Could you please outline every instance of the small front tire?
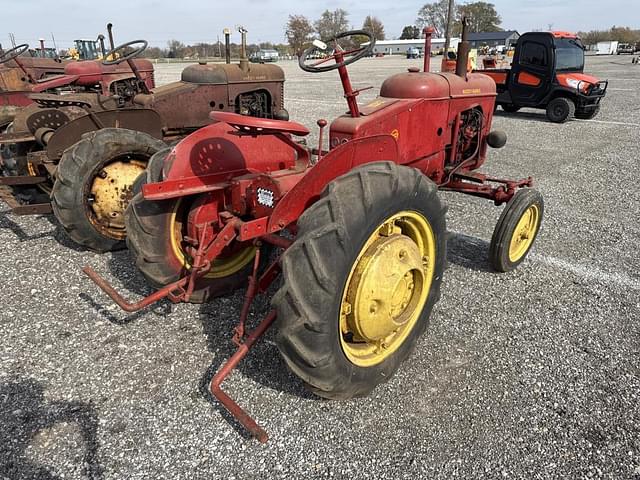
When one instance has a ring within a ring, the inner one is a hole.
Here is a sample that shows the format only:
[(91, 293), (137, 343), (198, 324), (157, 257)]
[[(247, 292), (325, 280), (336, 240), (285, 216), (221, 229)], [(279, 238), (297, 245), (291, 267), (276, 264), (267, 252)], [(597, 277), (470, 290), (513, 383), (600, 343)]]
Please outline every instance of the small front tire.
[(536, 189), (526, 188), (517, 192), (508, 203), (502, 213), (496, 225), (491, 241), (489, 255), (491, 265), (497, 272), (507, 272), (513, 270), (523, 261), (533, 245), (539, 231), (544, 211), (544, 205), (542, 196)]

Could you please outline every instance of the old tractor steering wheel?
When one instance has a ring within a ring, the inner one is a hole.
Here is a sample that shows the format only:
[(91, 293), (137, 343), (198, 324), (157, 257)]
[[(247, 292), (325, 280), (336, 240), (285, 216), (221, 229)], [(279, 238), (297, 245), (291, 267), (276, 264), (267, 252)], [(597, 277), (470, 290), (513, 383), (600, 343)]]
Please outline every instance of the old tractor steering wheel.
[[(305, 50), (299, 58), (299, 65), (302, 70), (312, 73), (317, 73), (331, 71), (351, 64), (368, 55), (372, 52), (375, 45), (375, 37), (369, 32), (362, 30), (354, 30), (340, 33), (333, 38), (325, 42), (315, 40), (311, 47)], [(351, 49), (344, 49), (339, 45), (338, 40), (344, 38), (355, 36), (366, 36), (370, 42), (368, 46)], [(334, 47), (333, 52), (328, 56), (316, 61), (312, 63), (304, 63), (307, 59), (317, 52), (325, 52), (331, 43)], [(329, 65), (319, 66), (333, 59), (337, 62)]]
[[(106, 53), (102, 62), (103, 65), (116, 65), (128, 60), (134, 58), (138, 56), (147, 48), (148, 44), (147, 40), (134, 40), (121, 45), (117, 47)], [(141, 44), (141, 46), (135, 49), (129, 53), (125, 55), (118, 57), (115, 55), (118, 51), (123, 50), (123, 51), (128, 47), (136, 44)], [(112, 59), (108, 60), (111, 55)]]
[(0, 57), (0, 64), (5, 63), (19, 56), (28, 50), (29, 46), (28, 44), (22, 44), (4, 52)]

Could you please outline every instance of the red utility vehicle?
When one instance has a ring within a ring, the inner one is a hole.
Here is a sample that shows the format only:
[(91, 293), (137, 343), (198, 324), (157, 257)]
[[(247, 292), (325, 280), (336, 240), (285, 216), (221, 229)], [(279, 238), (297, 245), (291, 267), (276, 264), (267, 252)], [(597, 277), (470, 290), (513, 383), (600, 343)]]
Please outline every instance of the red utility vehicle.
[(524, 107), (545, 109), (547, 117), (551, 122), (562, 123), (574, 117), (581, 119), (590, 119), (595, 117), (599, 111), (601, 101), (606, 93), (608, 82), (584, 73), (584, 46), (577, 36), (568, 32), (530, 32), (524, 34), (518, 39), (511, 68), (505, 69), (489, 69), (477, 71), (492, 77), (496, 83), (498, 96), (495, 102), (507, 112), (515, 112)]
[[(323, 146), (325, 120), (317, 120), (320, 132), (317, 150), (293, 139), (310, 134), (306, 126), (290, 121), (247, 117), (227, 112), (212, 112), (215, 123), (188, 136), (174, 147), (154, 154), (145, 175), (134, 187), (135, 195), (125, 214), (130, 251), (146, 278), (161, 289), (136, 304), (128, 303), (88, 266), (84, 271), (126, 311), (136, 311), (164, 297), (177, 301), (202, 301), (249, 283), (234, 338), (239, 350), (210, 382), (213, 395), (261, 442), (268, 436), (221, 388), (220, 384), (277, 317), (277, 345), (287, 365), (315, 394), (336, 400), (366, 395), (378, 384), (389, 379), (405, 360), (426, 328), (433, 306), (438, 301), (446, 258), (445, 207), (439, 199), (438, 190), (455, 191), (507, 204), (495, 228), (489, 252), (493, 267), (508, 272), (524, 260), (538, 232), (543, 214), (542, 196), (532, 188), (532, 179), (509, 180), (491, 177), (476, 171), (485, 161), (488, 146), (501, 148), (507, 140), (504, 133), (490, 131), (495, 97), (495, 83), (483, 74), (467, 73), (466, 21), (456, 73), (428, 73), (429, 55), (424, 58), (424, 73), (415, 67), (385, 79), (377, 99), (360, 107), (346, 67), (370, 53), (376, 41), (367, 31), (353, 31), (339, 34), (327, 44), (318, 41), (299, 58), (301, 69), (312, 73), (338, 70), (349, 111), (330, 123), (328, 151)], [(281, 274), (282, 283), (272, 302), (274, 309), (250, 334), (245, 335), (245, 320), (256, 293), (263, 292)], [(371, 44), (364, 48), (340, 47), (342, 38), (367, 35)], [(319, 51), (333, 51), (328, 57), (306, 63)], [(269, 264), (269, 247), (284, 250)], [(424, 51), (431, 51), (429, 34)]]

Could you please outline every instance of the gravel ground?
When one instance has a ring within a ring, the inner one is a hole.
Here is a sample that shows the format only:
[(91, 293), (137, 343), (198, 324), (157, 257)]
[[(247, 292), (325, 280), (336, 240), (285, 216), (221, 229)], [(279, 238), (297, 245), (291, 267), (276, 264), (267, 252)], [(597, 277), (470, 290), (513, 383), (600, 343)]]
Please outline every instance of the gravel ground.
[[(51, 217), (16, 217), (0, 206), (0, 278), (3, 294), (0, 322), (0, 478), (106, 478), (110, 479), (387, 478), (640, 478), (640, 262), (636, 242), (640, 234), (640, 191), (637, 187), (640, 152), (640, 68), (630, 64), (630, 57), (589, 58), (587, 70), (610, 80), (610, 90), (598, 119), (557, 125), (546, 122), (541, 110), (496, 116), (495, 127), (506, 131), (510, 139), (503, 150), (491, 151), (485, 171), (511, 177), (534, 176), (545, 199), (545, 224), (532, 254), (516, 272), (495, 274), (487, 268), (488, 242), (500, 211), (489, 202), (448, 193), (449, 261), (441, 298), (432, 315), (430, 330), (395, 377), (364, 399), (341, 403), (314, 398), (285, 367), (269, 334), (224, 385), (269, 432), (272, 438), (265, 446), (244, 437), (229, 417), (204, 391), (210, 376), (233, 351), (230, 338), (243, 293), (202, 306), (163, 303), (148, 311), (126, 316), (80, 273), (81, 266), (89, 264), (133, 298), (150, 292), (125, 251), (102, 256), (73, 247)], [(317, 117), (330, 119), (345, 110), (336, 72), (312, 76), (299, 70), (293, 62), (283, 62), (290, 116), (314, 128)], [(389, 58), (363, 60), (352, 67), (354, 84), (379, 86), (385, 77), (419, 61)], [(179, 76), (180, 65), (160, 65), (157, 79), (165, 83)], [(254, 308), (253, 322), (269, 311), (267, 298)]]

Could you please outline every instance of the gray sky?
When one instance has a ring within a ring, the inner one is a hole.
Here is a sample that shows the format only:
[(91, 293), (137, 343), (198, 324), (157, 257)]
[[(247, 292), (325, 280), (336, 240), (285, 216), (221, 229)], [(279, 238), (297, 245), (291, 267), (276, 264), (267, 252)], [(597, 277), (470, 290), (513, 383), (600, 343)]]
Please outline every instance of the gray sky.
[[(363, 0), (347, 2), (338, 0), (315, 1), (305, 0), (243, 0), (221, 1), (174, 0), (170, 2), (157, 0), (112, 0), (104, 1), (52, 0), (0, 0), (0, 44), (9, 45), (9, 32), (14, 33), (17, 42), (35, 44), (42, 35), (50, 44), (52, 31), (59, 47), (68, 48), (75, 38), (95, 38), (99, 32), (105, 33), (107, 21), (113, 22), (116, 44), (144, 37), (152, 45), (165, 47), (168, 39), (174, 38), (189, 44), (200, 42), (215, 42), (224, 27), (242, 24), (249, 30), (249, 42), (267, 41), (284, 42), (284, 27), (289, 14), (302, 14), (314, 21), (324, 9), (343, 8), (349, 12), (349, 19), (354, 26), (360, 27), (366, 15), (371, 14), (382, 20), (388, 38), (398, 37), (404, 25), (413, 24), (423, 1), (393, 0)], [(517, 30), (521, 33), (534, 29), (546, 29), (553, 23), (553, 29), (573, 31), (606, 28), (616, 25), (640, 29), (640, 0), (492, 0), (503, 20), (503, 28)], [(232, 41), (240, 41), (237, 33)]]

